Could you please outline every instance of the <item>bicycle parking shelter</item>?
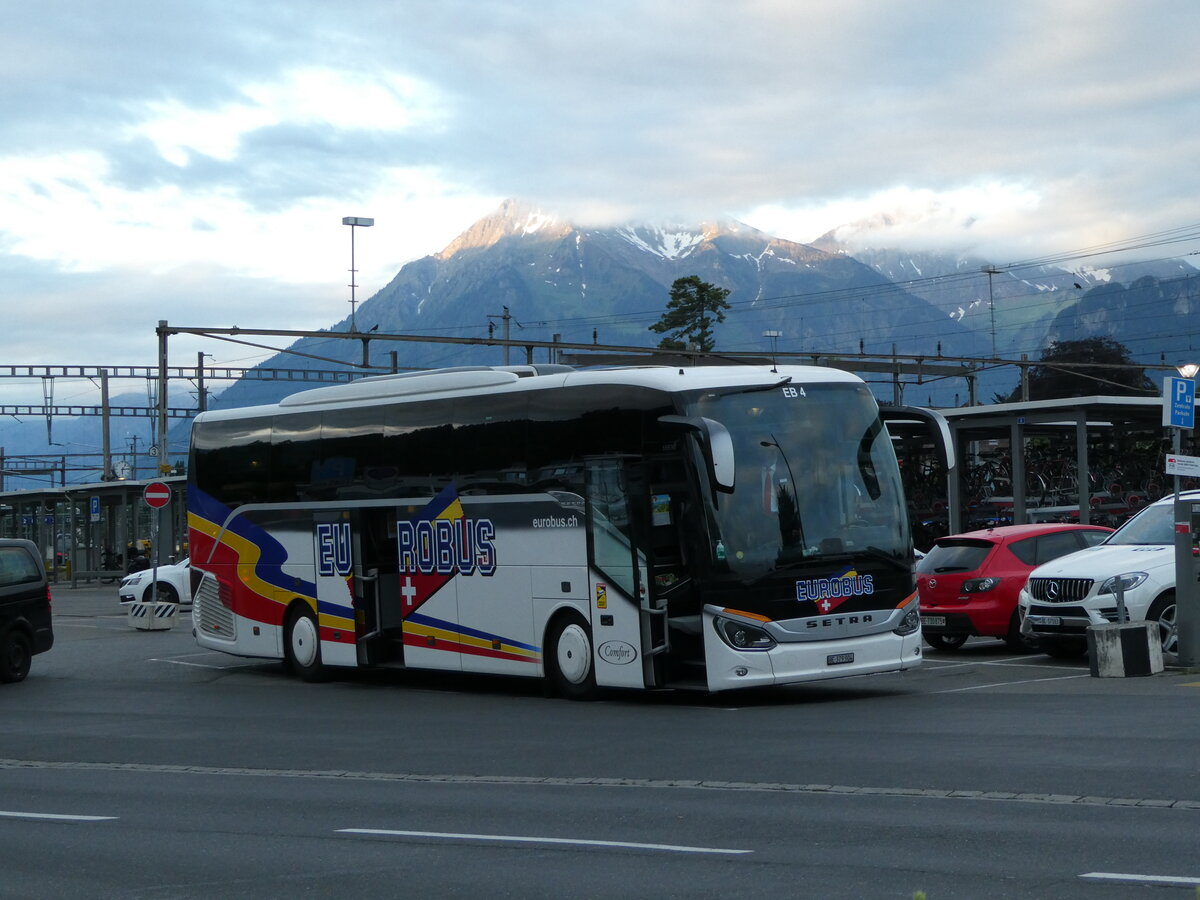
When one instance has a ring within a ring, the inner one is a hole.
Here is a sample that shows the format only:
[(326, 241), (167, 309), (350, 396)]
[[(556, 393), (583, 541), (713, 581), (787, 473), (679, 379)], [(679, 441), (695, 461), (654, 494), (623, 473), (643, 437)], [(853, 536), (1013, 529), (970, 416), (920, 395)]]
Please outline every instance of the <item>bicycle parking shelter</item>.
[[(1155, 498), (1154, 482), (1162, 493), (1168, 490), (1169, 478), (1164, 473), (1164, 454), (1170, 451), (1170, 432), (1162, 423), (1162, 397), (1096, 396), (1007, 403), (940, 410), (948, 422), (960, 464), (958, 476), (948, 482), (946, 533), (955, 534), (976, 527), (989, 518), (1020, 524), (1033, 521), (1075, 521), (1094, 525), (1098, 519), (1121, 520)], [(1000, 456), (1006, 447), (1009, 468), (1001, 477), (1007, 479), (1009, 491), (992, 493), (982, 498), (970, 489), (973, 463), (987, 457), (989, 450)], [(1027, 441), (1044, 438), (1073, 447), (1073, 455), (1044, 465), (1026, 463)], [(1116, 474), (1106, 469), (1107, 461), (1124, 459), (1129, 472)], [(1067, 479), (1044, 470), (1057, 467), (1070, 471)], [(1195, 439), (1191, 430), (1184, 435), (1184, 454)]]

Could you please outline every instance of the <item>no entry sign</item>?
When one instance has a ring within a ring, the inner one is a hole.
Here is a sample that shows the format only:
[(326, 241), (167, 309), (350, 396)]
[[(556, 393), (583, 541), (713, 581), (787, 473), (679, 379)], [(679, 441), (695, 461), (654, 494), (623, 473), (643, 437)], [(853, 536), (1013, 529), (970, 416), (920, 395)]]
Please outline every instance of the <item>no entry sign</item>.
[(147, 505), (155, 509), (160, 509), (166, 506), (170, 502), (172, 494), (171, 488), (166, 484), (162, 482), (153, 482), (145, 486), (143, 493), (143, 498)]

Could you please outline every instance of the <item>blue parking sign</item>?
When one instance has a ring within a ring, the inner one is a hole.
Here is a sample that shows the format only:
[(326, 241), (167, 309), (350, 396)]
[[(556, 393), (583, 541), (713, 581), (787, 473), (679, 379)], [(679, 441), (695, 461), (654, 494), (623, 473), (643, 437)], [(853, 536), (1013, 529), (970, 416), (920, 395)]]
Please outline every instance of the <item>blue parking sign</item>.
[(94, 495), (89, 497), (89, 518), (92, 523), (96, 523), (100, 521), (100, 497)]
[(1174, 377), (1165, 377), (1163, 384), (1163, 425), (1189, 429), (1194, 428), (1195, 408), (1195, 382), (1190, 379)]

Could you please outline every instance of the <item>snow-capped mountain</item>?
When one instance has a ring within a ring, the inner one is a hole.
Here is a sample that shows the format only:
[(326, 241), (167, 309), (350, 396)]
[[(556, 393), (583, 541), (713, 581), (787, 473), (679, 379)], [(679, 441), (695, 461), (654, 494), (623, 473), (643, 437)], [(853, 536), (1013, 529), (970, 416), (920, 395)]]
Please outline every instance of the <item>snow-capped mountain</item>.
[[(763, 331), (778, 331), (777, 350), (822, 353), (874, 352), (969, 356), (988, 350), (980, 336), (915, 293), (897, 287), (869, 267), (848, 256), (781, 239), (733, 221), (686, 224), (627, 223), (602, 228), (582, 225), (510, 200), (491, 215), (476, 222), (440, 252), (405, 265), (385, 288), (359, 306), (355, 322), (359, 331), (485, 338), (507, 312), (512, 338), (551, 341), (556, 334), (566, 342), (655, 346), (660, 338), (648, 329), (664, 312), (674, 280), (692, 275), (730, 290), (728, 318), (715, 330), (719, 353), (762, 355), (772, 348)], [(399, 349), (401, 368), (502, 362), (501, 349), (414, 343), (379, 345), (371, 362), (386, 365), (386, 349)], [(295, 387), (248, 381), (222, 394), (221, 402), (239, 405), (273, 399)], [(356, 362), (362, 354), (356, 343), (304, 339), (292, 349)], [(265, 367), (305, 365), (303, 356), (268, 360)], [(348, 331), (349, 318), (330, 330)]]

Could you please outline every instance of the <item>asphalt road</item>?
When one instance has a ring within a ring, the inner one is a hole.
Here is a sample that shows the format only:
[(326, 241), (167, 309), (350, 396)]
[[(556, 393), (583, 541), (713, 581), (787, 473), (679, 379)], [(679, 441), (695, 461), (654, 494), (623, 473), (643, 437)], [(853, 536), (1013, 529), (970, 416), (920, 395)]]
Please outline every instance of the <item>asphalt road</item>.
[(55, 590), (56, 647), (36, 659), (27, 682), (0, 687), (0, 897), (741, 897), (953, 898), (1194, 897), (1200, 878), (1200, 676), (1170, 672), (1150, 678), (1092, 679), (1085, 663), (1011, 654), (998, 642), (973, 642), (957, 654), (934, 653), (914, 672), (739, 694), (616, 693), (589, 704), (544, 698), (539, 683), (399, 672), (351, 672), (318, 686), (290, 679), (278, 663), (239, 659), (196, 647), (185, 617), (169, 633), (132, 630), (109, 588)]

